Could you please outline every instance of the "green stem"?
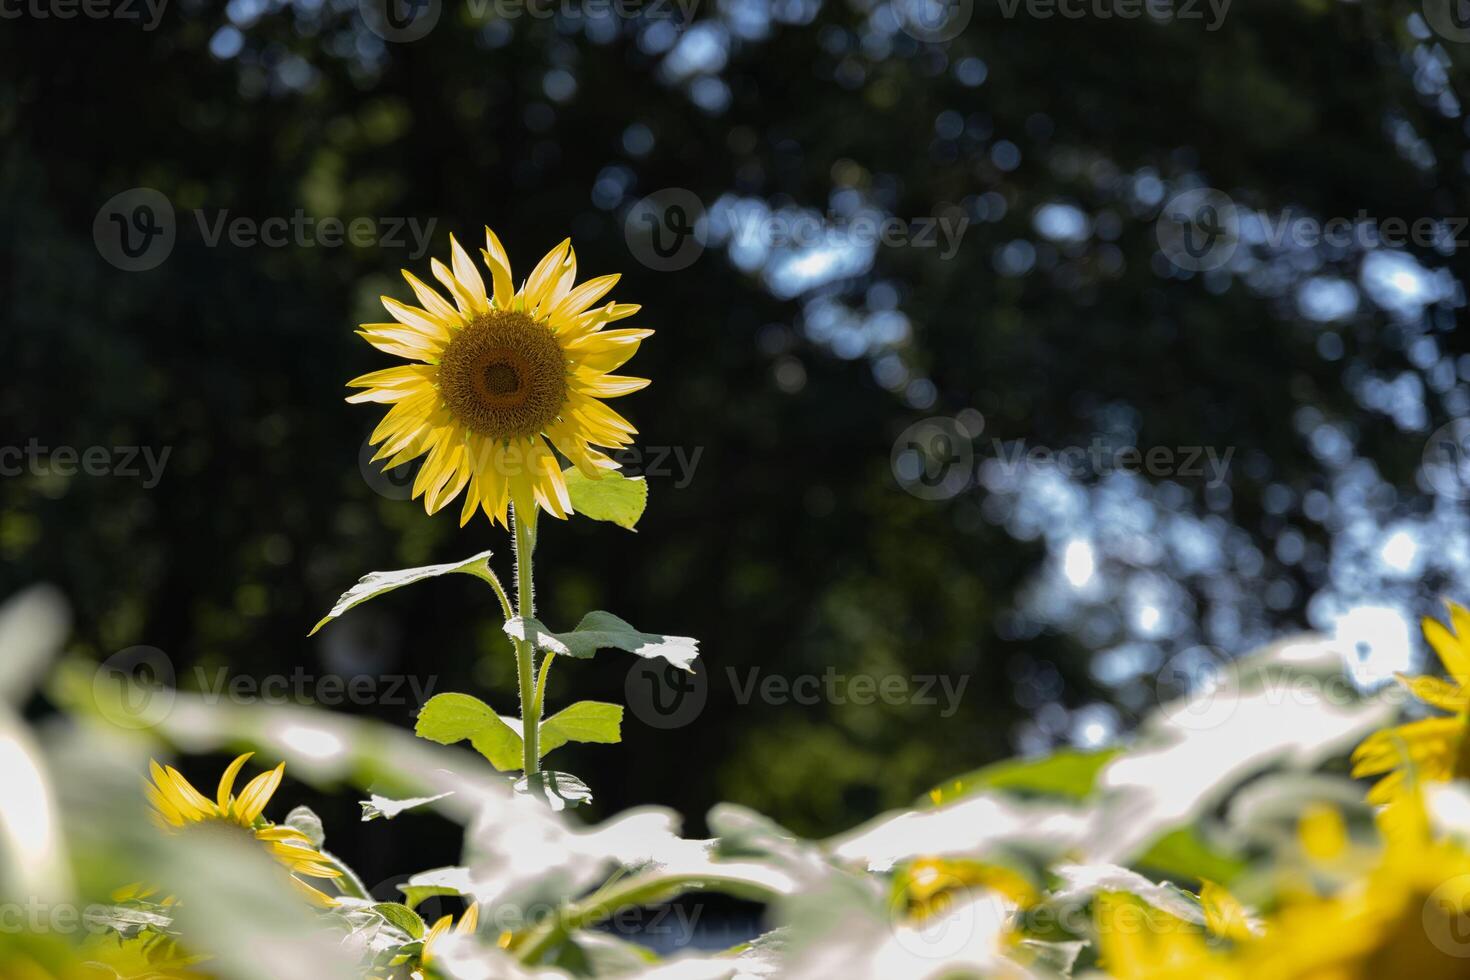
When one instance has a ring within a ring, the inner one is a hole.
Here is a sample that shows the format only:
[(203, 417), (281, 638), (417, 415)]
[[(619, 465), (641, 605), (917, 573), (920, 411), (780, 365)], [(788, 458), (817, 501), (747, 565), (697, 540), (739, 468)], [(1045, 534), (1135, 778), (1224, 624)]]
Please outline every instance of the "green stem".
[[(535, 652), (533, 644), (523, 639), (516, 639), (515, 644), (518, 672), (524, 754), (524, 772), (529, 779), (539, 771), (539, 729), (541, 709), (536, 687)], [(525, 623), (534, 618), (533, 557), (535, 542), (535, 509), (527, 516), (516, 510), (513, 515), (515, 556), (516, 562), (518, 614)]]
[(536, 687), (536, 693), (535, 697), (538, 717), (544, 715), (544, 701), (548, 675), (556, 654), (548, 652), (542, 664)]

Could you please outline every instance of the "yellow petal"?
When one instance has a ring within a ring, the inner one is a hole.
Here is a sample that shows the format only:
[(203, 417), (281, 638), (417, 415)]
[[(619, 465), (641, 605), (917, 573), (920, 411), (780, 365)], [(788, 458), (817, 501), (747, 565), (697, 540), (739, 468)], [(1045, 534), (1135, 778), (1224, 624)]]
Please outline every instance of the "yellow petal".
[(236, 819), (244, 825), (249, 826), (259, 817), (272, 796), (282, 781), (284, 770), (284, 762), (269, 772), (261, 774), (251, 781), (240, 794), (236, 802), (234, 813)]
[(236, 777), (247, 760), (252, 757), (253, 753), (246, 753), (235, 758), (222, 775), (218, 785), (216, 801), (219, 811), (223, 814), (228, 813), (231, 795)]
[(489, 310), (489, 302), (482, 277), (467, 252), (451, 233), (450, 237), (452, 270), (456, 279), (460, 282), (471, 301), (473, 313), (483, 313)]
[(410, 306), (388, 296), (381, 296), (380, 300), (385, 308), (396, 321), (440, 342), (447, 342), (450, 335), (450, 327), (458, 322), (457, 318), (446, 321), (420, 308)]
[(494, 302), (496, 308), (503, 310), (510, 309), (515, 293), (511, 267), (505, 248), (492, 230), (486, 225), (486, 246), (482, 253), (484, 260), (492, 275)]
[(402, 274), (413, 290), (424, 309), (433, 317), (445, 324), (452, 325), (462, 322), (462, 317), (455, 306), (446, 300), (434, 289), (406, 270), (401, 270)]
[[(1470, 686), (1470, 654), (1460, 637), (1450, 632), (1444, 625), (1433, 619), (1426, 617), (1422, 622), (1424, 635), (1436, 652), (1450, 675), (1462, 686)], [(1451, 613), (1453, 622), (1456, 615), (1452, 606)]]
[(1418, 699), (1439, 708), (1458, 713), (1470, 707), (1470, 691), (1436, 677), (1422, 676), (1411, 677), (1397, 672), (1394, 678)]
[(570, 247), (570, 239), (566, 239), (544, 256), (534, 269), (521, 292), (521, 297), (528, 312), (534, 312), (540, 303), (560, 278), (564, 262)]

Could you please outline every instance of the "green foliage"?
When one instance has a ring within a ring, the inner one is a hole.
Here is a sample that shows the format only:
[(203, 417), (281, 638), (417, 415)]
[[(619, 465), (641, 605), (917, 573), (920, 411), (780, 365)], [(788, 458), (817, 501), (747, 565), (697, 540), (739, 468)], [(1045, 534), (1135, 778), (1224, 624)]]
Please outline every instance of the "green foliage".
[(522, 759), (522, 736), (487, 705), (473, 696), (459, 693), (446, 693), (433, 696), (421, 709), (414, 734), (441, 744), (450, 744), (467, 739), (497, 770), (508, 771), (520, 768)]
[(525, 621), (518, 617), (506, 622), (504, 629), (509, 636), (529, 640), (539, 649), (581, 659), (591, 658), (599, 649), (611, 648), (622, 650), (648, 659), (660, 658), (681, 669), (692, 672), (692, 662), (699, 656), (698, 641), (692, 637), (670, 636), (641, 632), (617, 616), (604, 611), (595, 611), (585, 615), (574, 630), (564, 633), (554, 633), (537, 620)]
[(569, 742), (614, 744), (621, 740), (622, 706), (603, 702), (581, 701), (568, 706), (545, 720), (541, 725), (540, 752), (543, 757), (556, 748)]
[(317, 622), (308, 635), (313, 635), (329, 622), (364, 602), (411, 584), (448, 574), (466, 574), (488, 581), (496, 581), (489, 567), (490, 551), (485, 551), (462, 561), (436, 565), (388, 571), (375, 571), (364, 575), (357, 584), (343, 594), (329, 612)]
[(986, 789), (997, 789), (1082, 800), (1091, 795), (1099, 772), (1122, 750), (1109, 749), (1094, 751), (1063, 750), (1041, 758), (1009, 760), (995, 763), (948, 781), (930, 791), (926, 799), (935, 804), (949, 803)]
[(593, 519), (610, 522), (629, 530), (634, 530), (646, 507), (648, 498), (648, 485), (643, 477), (629, 478), (616, 471), (605, 471), (598, 479), (590, 479), (573, 466), (562, 473), (576, 513)]

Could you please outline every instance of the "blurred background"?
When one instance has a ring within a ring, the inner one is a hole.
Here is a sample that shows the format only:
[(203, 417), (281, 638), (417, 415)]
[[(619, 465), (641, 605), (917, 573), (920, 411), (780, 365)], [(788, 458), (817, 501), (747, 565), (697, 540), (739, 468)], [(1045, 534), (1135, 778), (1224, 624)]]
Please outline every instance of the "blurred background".
[[(673, 716), (615, 653), (553, 673), (548, 703), (590, 698), (630, 703), (622, 746), (567, 746), (556, 761), (595, 789), (594, 817), (646, 802), (677, 806), (697, 834), (709, 805), (734, 799), (811, 836), (833, 833), (979, 764), (1062, 745), (1098, 746), (1124, 735), (1143, 710), (1270, 638), (1309, 628), (1346, 640), (1365, 688), (1423, 663), (1416, 621), (1446, 595), (1464, 600), (1470, 554), (1470, 345), (1458, 331), (1470, 227), (1470, 159), (1462, 90), (1470, 30), (1454, 3), (1200, 2), (933, 0), (362, 1), (8, 0), (0, 8), (0, 420), (0, 592), (49, 581), (73, 603), (72, 653), (101, 662), (163, 664), (181, 688), (320, 702), (411, 728), (419, 692), (465, 690), (514, 712), (514, 663), (484, 586), (459, 575), (397, 592), (306, 638), (340, 593), (366, 571), (457, 560), (489, 547), (508, 576), (509, 538), (482, 519), (459, 531), (453, 507), (432, 519), (408, 499), (413, 472), (376, 474), (364, 442), (381, 413), (343, 402), (347, 378), (393, 363), (353, 335), (436, 256), (495, 227), (518, 275), (569, 234), (584, 276), (621, 272), (615, 299), (643, 304), (636, 324), (656, 330), (629, 369), (655, 383), (617, 405), (641, 430), (627, 471), (647, 476), (651, 501), (636, 535), (602, 522), (544, 520), (538, 567), (542, 618), (557, 630), (602, 607), (647, 630), (699, 637), (706, 671)], [(451, 827), (415, 842), (359, 817), (353, 794), (321, 797), (298, 785), (282, 793), (321, 812), (336, 846), (370, 881), (458, 859)], [(331, 693), (352, 677), (370, 678), (365, 697)]]

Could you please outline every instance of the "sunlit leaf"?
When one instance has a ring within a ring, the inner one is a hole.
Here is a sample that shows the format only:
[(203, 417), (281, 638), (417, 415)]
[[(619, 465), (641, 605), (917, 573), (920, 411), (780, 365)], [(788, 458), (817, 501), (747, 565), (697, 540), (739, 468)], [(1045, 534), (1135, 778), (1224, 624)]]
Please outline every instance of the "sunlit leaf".
[(1063, 750), (1041, 758), (1000, 761), (947, 781), (929, 792), (927, 801), (936, 804), (947, 803), (985, 789), (996, 789), (1041, 795), (1083, 799), (1091, 794), (1100, 770), (1121, 751), (1114, 748), (1096, 751)]
[(613, 744), (621, 741), (622, 706), (605, 702), (581, 701), (571, 705), (541, 722), (539, 748), (542, 757), (568, 742)]
[(369, 800), (359, 801), (363, 812), (362, 819), (368, 821), (380, 818), (391, 819), (410, 809), (429, 804), (453, 794), (448, 792), (431, 796), (402, 799), (393, 799), (372, 793)]
[(513, 638), (529, 640), (540, 649), (577, 658), (591, 658), (599, 649), (610, 648), (619, 649), (648, 659), (661, 658), (680, 669), (692, 672), (692, 663), (699, 656), (698, 641), (692, 637), (668, 636), (642, 632), (613, 614), (603, 611), (594, 611), (586, 615), (573, 631), (555, 634), (537, 620), (515, 617), (505, 623), (503, 630)]
[(324, 844), (325, 834), (322, 822), (319, 816), (308, 807), (303, 805), (296, 807), (288, 813), (284, 821), (285, 824), (301, 832), (309, 840), (313, 847), (319, 848)]
[(550, 805), (552, 809), (558, 811), (583, 805), (591, 802), (593, 797), (590, 789), (582, 780), (568, 773), (545, 770), (530, 776), (523, 775), (515, 783), (516, 791), (542, 799)]
[(450, 744), (466, 739), (501, 772), (522, 768), (524, 751), (521, 736), (487, 705), (472, 696), (459, 693), (446, 693), (433, 696), (421, 709), (414, 731), (419, 736), (441, 744)]
[(597, 479), (590, 479), (574, 467), (564, 471), (563, 475), (574, 510), (578, 513), (593, 519), (611, 522), (627, 529), (634, 530), (646, 507), (648, 495), (647, 483), (643, 477), (628, 478), (615, 471), (606, 471)]
[(425, 924), (418, 914), (407, 905), (389, 902), (374, 904), (372, 909), (393, 925), (401, 929), (413, 939), (422, 939), (425, 932)]
[(312, 629), (308, 635), (313, 635), (327, 623), (358, 605), (404, 586), (428, 579), (449, 574), (467, 574), (489, 582), (496, 580), (487, 563), (493, 552), (486, 551), (459, 562), (388, 571), (373, 571), (362, 577), (357, 584), (343, 594), (329, 612)]

